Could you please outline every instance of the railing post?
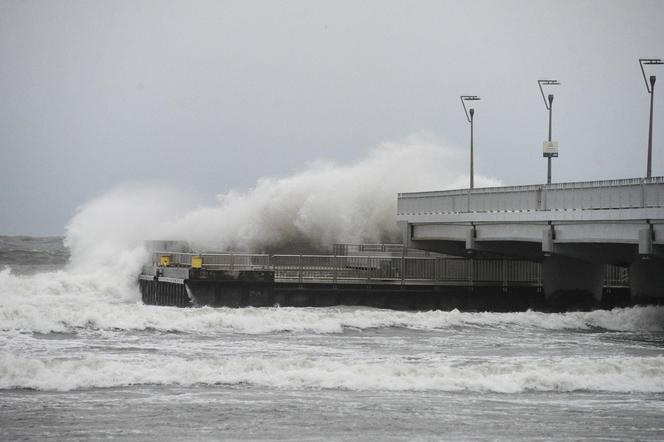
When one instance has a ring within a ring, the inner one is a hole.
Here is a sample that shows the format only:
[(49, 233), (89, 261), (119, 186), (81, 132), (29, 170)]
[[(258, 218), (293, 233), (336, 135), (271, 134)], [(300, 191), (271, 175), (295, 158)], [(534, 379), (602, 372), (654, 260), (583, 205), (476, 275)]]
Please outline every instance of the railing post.
[(303, 269), (302, 256), (300, 253), (299, 258), (299, 262), (298, 281), (299, 285), (301, 286), (303, 282)]
[(232, 252), (230, 254), (230, 271), (233, 271), (234, 269), (234, 256)]
[(538, 264), (536, 268), (537, 270), (537, 282), (540, 287), (543, 285), (542, 282), (542, 270), (543, 264), (537, 263)]
[(404, 244), (402, 248), (401, 265), (400, 273), (401, 279), (401, 286), (403, 287), (405, 284), (406, 261), (407, 248), (405, 244)]
[(502, 261), (502, 280), (503, 290), (506, 290), (508, 285), (508, 262), (505, 258)]
[(335, 253), (333, 256), (333, 264), (332, 262), (333, 268), (333, 285), (336, 285), (337, 281), (337, 273), (338, 271), (337, 266), (338, 268), (337, 257)]
[(539, 187), (536, 192), (537, 197), (536, 206), (536, 210), (542, 210), (543, 208), (543, 204), (542, 187)]

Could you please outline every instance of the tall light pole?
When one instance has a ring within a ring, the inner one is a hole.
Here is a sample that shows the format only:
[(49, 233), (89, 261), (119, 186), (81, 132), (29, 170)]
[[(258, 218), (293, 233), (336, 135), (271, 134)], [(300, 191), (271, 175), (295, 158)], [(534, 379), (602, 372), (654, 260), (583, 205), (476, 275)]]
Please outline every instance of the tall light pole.
[(473, 135), (474, 108), (467, 109), (465, 103), (467, 101), (477, 101), (481, 99), (476, 96), (464, 95), (460, 96), (460, 97), (464, 110), (467, 120), (470, 124), (471, 131), (470, 134), (470, 189), (474, 189), (474, 156)]
[(546, 108), (549, 112), (548, 141), (544, 143), (543, 156), (548, 159), (547, 170), (547, 184), (551, 184), (551, 158), (558, 157), (558, 149), (557, 142), (552, 142), (552, 106), (554, 95), (549, 93), (547, 102), (542, 86), (545, 85), (549, 86), (554, 85), (561, 85), (557, 80), (538, 80), (538, 83)]
[(651, 65), (657, 65), (664, 64), (661, 59), (639, 59), (639, 62), (648, 93), (650, 94), (650, 106), (649, 129), (647, 159), (647, 172), (646, 174), (647, 178), (651, 178), (652, 166), (652, 141), (653, 119), (654, 89), (656, 78), (653, 74), (649, 78), (649, 83), (645, 76), (644, 64)]

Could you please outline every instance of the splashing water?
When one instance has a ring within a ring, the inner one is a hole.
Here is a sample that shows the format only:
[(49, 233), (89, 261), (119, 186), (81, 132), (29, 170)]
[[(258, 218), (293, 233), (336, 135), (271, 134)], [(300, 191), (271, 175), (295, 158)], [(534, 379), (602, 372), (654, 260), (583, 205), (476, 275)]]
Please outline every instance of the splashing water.
[[(372, 422), (371, 439), (388, 440), (395, 422), (414, 422), (409, 436), (439, 439), (442, 419), (452, 428), (465, 420), (486, 435), (502, 428), (499, 439), (539, 437), (544, 427), (552, 439), (566, 430), (570, 438), (623, 436), (627, 439), (654, 439), (660, 431), (664, 386), (664, 308), (652, 306), (601, 311), (552, 314), (531, 311), (515, 313), (441, 311), (407, 312), (351, 307), (319, 308), (178, 308), (141, 305), (135, 279), (147, 253), (143, 246), (145, 239), (184, 239), (201, 248), (261, 250), (293, 243), (325, 248), (333, 243), (399, 239), (394, 219), (397, 192), (464, 186), (465, 180), (452, 173), (464, 165), (457, 152), (432, 145), (382, 145), (357, 164), (346, 166), (318, 163), (291, 177), (259, 180), (253, 190), (221, 194), (216, 205), (198, 206), (193, 196), (161, 186), (129, 185), (119, 187), (83, 206), (67, 227), (66, 242), (72, 257), (62, 269), (27, 275), (0, 269), (0, 407), (13, 411), (0, 419), (0, 439), (49, 438), (64, 428), (76, 435), (154, 435), (157, 440), (189, 436), (192, 426), (209, 429), (212, 440), (227, 435), (232, 439), (270, 434), (281, 424), (280, 439), (319, 438), (321, 429), (335, 439), (348, 439), (345, 429)], [(161, 425), (153, 424), (153, 416), (163, 416)], [(328, 420), (330, 408), (341, 413)], [(96, 409), (95, 418), (80, 420)], [(496, 183), (478, 178), (483, 185)], [(310, 427), (301, 425), (303, 415)]]

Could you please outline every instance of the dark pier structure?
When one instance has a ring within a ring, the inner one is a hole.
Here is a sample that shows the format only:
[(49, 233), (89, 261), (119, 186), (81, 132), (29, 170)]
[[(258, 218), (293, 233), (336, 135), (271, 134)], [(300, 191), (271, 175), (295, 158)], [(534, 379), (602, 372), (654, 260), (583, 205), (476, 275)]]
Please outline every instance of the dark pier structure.
[(231, 253), (193, 253), (185, 251), (154, 251), (151, 264), (143, 268), (139, 281), (143, 302), (152, 305), (188, 307), (199, 306), (228, 307), (304, 306), (320, 307), (340, 305), (355, 305), (406, 310), (458, 309), (469, 311), (517, 311), (529, 309), (552, 310), (603, 308), (630, 305), (629, 279), (627, 269), (607, 265), (601, 301), (578, 293), (553, 305), (544, 298), (541, 264), (536, 262), (476, 255), (471, 258), (459, 258), (404, 248), (400, 245), (337, 245), (332, 255), (278, 255)]

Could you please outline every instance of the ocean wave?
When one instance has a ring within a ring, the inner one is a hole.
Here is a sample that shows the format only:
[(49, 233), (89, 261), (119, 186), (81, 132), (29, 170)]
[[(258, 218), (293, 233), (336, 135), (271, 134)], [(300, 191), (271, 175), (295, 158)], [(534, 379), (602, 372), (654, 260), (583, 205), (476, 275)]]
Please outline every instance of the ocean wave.
[(121, 281), (105, 278), (104, 270), (80, 272), (65, 270), (28, 276), (12, 274), (8, 268), (0, 272), (0, 330), (18, 330), (44, 333), (73, 331), (78, 328), (135, 330), (151, 329), (192, 333), (220, 333), (230, 332), (255, 334), (281, 332), (340, 333), (350, 329), (397, 328), (429, 330), (459, 327), (529, 328), (557, 330), (664, 331), (664, 306), (642, 306), (585, 312), (549, 313), (531, 311), (510, 313), (442, 311), (411, 312), (354, 307), (306, 308), (181, 308), (148, 306), (140, 303), (135, 279), (128, 277)]
[(521, 358), (493, 359), (460, 365), (453, 361), (436, 363), (426, 362), (412, 363), (398, 359), (364, 362), (360, 357), (346, 360), (300, 357), (230, 357), (214, 359), (185, 359), (177, 357), (153, 356), (138, 359), (120, 360), (93, 356), (77, 359), (54, 358), (50, 359), (37, 359), (9, 354), (0, 356), (0, 389), (29, 389), (63, 391), (90, 388), (104, 388), (144, 384), (175, 385), (247, 384), (278, 388), (296, 388), (407, 391), (471, 391), (505, 393), (536, 391), (566, 392), (572, 391), (629, 392), (664, 393), (664, 357), (585, 357), (538, 359)]
[(305, 308), (183, 308), (146, 306), (139, 303), (132, 304), (95, 302), (82, 304), (56, 303), (47, 306), (35, 304), (0, 305), (0, 330), (18, 330), (44, 333), (73, 331), (80, 328), (90, 329), (153, 330), (206, 334), (223, 333), (259, 334), (281, 332), (333, 334), (347, 331), (388, 328), (402, 328), (418, 330), (432, 330), (456, 327), (472, 327), (514, 329), (524, 328), (550, 330), (646, 331), (656, 332), (664, 330), (664, 307), (658, 306), (623, 308), (607, 311), (575, 312), (556, 314), (531, 311), (510, 313), (443, 311), (409, 312), (355, 307)]

